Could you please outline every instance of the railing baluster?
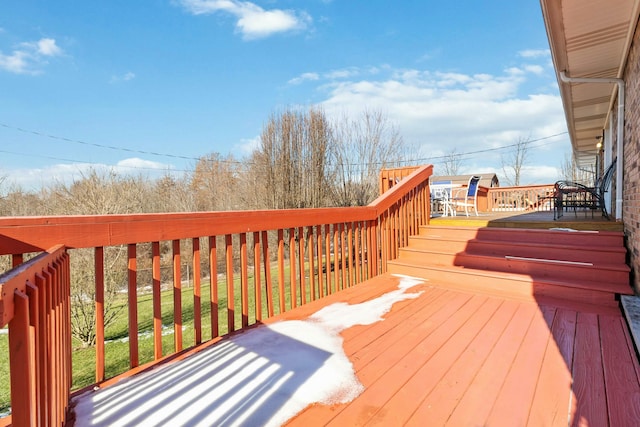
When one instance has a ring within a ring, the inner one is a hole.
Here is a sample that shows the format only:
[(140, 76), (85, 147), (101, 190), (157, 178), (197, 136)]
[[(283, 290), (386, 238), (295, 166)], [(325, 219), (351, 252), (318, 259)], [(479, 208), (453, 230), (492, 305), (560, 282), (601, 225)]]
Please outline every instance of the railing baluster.
[(316, 275), (315, 271), (314, 242), (314, 237), (313, 226), (309, 226), (307, 229), (307, 238), (309, 265), (308, 267), (310, 283), (310, 300), (313, 301), (316, 299)]
[(153, 329), (154, 351), (154, 360), (159, 360), (162, 356), (162, 320), (161, 297), (161, 275), (160, 252), (160, 243), (157, 241), (152, 242), (152, 272), (153, 316)]
[(241, 283), (241, 299), (242, 327), (245, 327), (249, 325), (249, 314), (248, 281), (248, 257), (247, 250), (246, 233), (240, 233), (240, 261)]
[(333, 236), (333, 280), (335, 284), (335, 292), (339, 292), (340, 288), (340, 247), (338, 243), (338, 236), (340, 235), (339, 224), (333, 224), (332, 230)]
[(260, 237), (259, 232), (253, 232), (254, 254), (254, 283), (255, 305), (255, 315), (256, 321), (262, 321), (262, 306), (261, 283), (261, 266), (260, 257), (261, 253), (260, 242)]
[(277, 233), (278, 245), (277, 255), (278, 275), (278, 283), (279, 305), (279, 313), (283, 313), (285, 310), (285, 283), (284, 260), (284, 242), (283, 229), (278, 229)]
[(30, 337), (29, 301), (27, 295), (20, 291), (16, 290), (13, 295), (14, 307), (14, 315), (9, 327), (10, 368), (12, 373), (11, 380), (12, 424), (18, 426), (30, 426), (35, 424), (35, 390), (33, 366), (32, 360), (33, 356), (33, 347)]
[(232, 235), (228, 234), (225, 237), (225, 249), (226, 271), (227, 293), (227, 331), (231, 332), (235, 331), (235, 304), (234, 285), (233, 262), (233, 254)]
[(332, 295), (332, 285), (331, 274), (332, 260), (331, 241), (331, 228), (330, 224), (326, 224), (324, 232), (325, 242), (325, 249), (326, 253), (324, 265), (325, 265), (326, 277), (326, 295)]
[(316, 228), (317, 261), (318, 267), (318, 297), (322, 299), (325, 295), (324, 290), (324, 281), (323, 272), (324, 274), (323, 265), (323, 248), (322, 226), (318, 225)]
[(299, 264), (298, 268), (299, 274), (299, 280), (300, 284), (299, 288), (300, 298), (300, 304), (302, 305), (306, 304), (306, 289), (305, 266), (305, 252), (304, 227), (299, 227), (297, 231), (298, 235)]
[(201, 271), (200, 248), (200, 238), (192, 238), (192, 261), (193, 283), (193, 295), (194, 301), (193, 301), (194, 341), (196, 345), (202, 343), (202, 315), (201, 311), (202, 306), (201, 283)]
[(261, 236), (263, 254), (263, 258), (265, 275), (265, 296), (267, 299), (267, 306), (268, 316), (271, 317), (275, 314), (274, 313), (273, 296), (272, 289), (271, 266), (269, 254), (268, 233), (267, 231), (262, 231)]
[(209, 259), (210, 281), (210, 311), (211, 333), (211, 338), (219, 337), (219, 310), (218, 287), (217, 251), (216, 236), (209, 236)]
[(365, 258), (364, 255), (364, 251), (361, 247), (360, 243), (362, 232), (362, 223), (357, 221), (354, 225), (354, 247), (355, 277), (355, 284), (362, 282), (362, 270), (364, 263)]
[(181, 351), (183, 347), (182, 320), (182, 290), (181, 267), (181, 255), (180, 240), (177, 239), (172, 241), (173, 259), (173, 300), (174, 308), (173, 312), (174, 316), (174, 348), (175, 352)]
[(39, 306), (39, 291), (37, 287), (28, 281), (26, 284), (26, 293), (29, 305), (30, 331), (29, 341), (31, 342), (33, 350), (32, 356), (34, 400), (34, 414), (38, 424), (42, 424), (44, 420), (44, 404), (46, 397), (41, 381), (44, 362), (44, 349), (39, 338), (42, 334)]
[(36, 356), (38, 360), (39, 371), (37, 373), (38, 379), (37, 388), (39, 393), (40, 407), (39, 411), (41, 419), (50, 419), (51, 415), (51, 395), (47, 393), (47, 380), (50, 376), (50, 360), (47, 345), (48, 326), (46, 312), (46, 301), (48, 289), (44, 275), (38, 273), (35, 276), (35, 286), (38, 291), (38, 305), (37, 310), (39, 314), (38, 319), (38, 333), (36, 337), (37, 342), (36, 347)]
[(139, 365), (138, 335), (137, 296), (137, 251), (136, 244), (128, 244), (128, 321), (129, 343), (129, 365), (131, 369)]
[(96, 370), (95, 374), (96, 382), (100, 382), (104, 380), (105, 376), (105, 365), (104, 320), (104, 247), (96, 247), (94, 251), (95, 255), (95, 300), (96, 344)]
[(297, 295), (296, 262), (296, 253), (295, 232), (295, 228), (289, 228), (289, 257), (290, 279), (290, 308), (295, 308), (297, 305)]

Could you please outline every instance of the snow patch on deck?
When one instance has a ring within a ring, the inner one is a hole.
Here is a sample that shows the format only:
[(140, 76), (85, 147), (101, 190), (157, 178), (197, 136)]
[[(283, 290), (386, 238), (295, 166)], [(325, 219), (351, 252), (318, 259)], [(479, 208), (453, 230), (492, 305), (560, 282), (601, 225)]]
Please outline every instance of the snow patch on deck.
[(325, 404), (348, 403), (364, 391), (343, 348), (340, 332), (355, 325), (367, 325), (380, 321), (396, 302), (419, 297), (423, 292), (406, 293), (409, 289), (424, 282), (418, 279), (398, 275), (400, 282), (398, 288), (375, 299), (358, 304), (335, 303), (320, 310), (305, 320), (284, 321), (258, 327), (225, 340), (182, 361), (159, 367), (149, 372), (128, 379), (105, 389), (86, 393), (75, 399), (76, 426), (157, 426), (161, 425), (218, 426), (246, 425), (279, 426), (311, 404), (318, 403)]

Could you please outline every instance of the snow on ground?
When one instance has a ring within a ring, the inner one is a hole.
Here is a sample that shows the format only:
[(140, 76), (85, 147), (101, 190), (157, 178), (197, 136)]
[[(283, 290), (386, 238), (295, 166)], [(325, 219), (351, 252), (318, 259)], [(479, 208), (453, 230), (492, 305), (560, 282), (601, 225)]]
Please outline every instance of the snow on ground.
[(182, 361), (159, 367), (150, 372), (133, 377), (105, 389), (86, 393), (75, 400), (76, 426), (221, 426), (279, 426), (309, 405), (315, 403), (331, 404), (349, 402), (359, 395), (363, 390), (342, 347), (341, 331), (356, 325), (368, 325), (382, 320), (382, 316), (397, 302), (418, 297), (422, 292), (406, 293), (410, 288), (424, 282), (410, 277), (399, 277), (400, 283), (398, 289), (361, 304), (336, 303), (321, 309), (306, 320), (284, 321), (257, 327), (223, 341)]

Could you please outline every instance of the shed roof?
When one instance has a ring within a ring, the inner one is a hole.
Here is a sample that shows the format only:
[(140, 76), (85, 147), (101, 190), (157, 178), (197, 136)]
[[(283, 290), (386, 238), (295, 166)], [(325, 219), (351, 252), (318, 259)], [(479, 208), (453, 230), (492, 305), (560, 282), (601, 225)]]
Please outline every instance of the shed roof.
[(472, 176), (481, 175), (480, 186), (487, 187), (499, 187), (499, 181), (495, 173), (491, 173), (489, 174), (485, 173), (483, 174), (479, 174), (457, 175), (453, 176), (451, 175), (433, 176), (430, 178), (430, 182), (445, 181), (450, 181), (455, 184), (467, 184), (469, 180)]

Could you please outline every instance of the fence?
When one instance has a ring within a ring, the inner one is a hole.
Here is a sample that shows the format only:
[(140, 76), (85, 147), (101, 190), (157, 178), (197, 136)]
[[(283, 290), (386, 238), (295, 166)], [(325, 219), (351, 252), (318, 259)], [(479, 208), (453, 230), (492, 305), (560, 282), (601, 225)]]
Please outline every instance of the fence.
[(516, 211), (552, 211), (554, 208), (554, 198), (553, 200), (554, 187), (552, 183), (547, 185), (522, 186), (514, 187), (493, 187), (488, 189), (487, 200), (487, 210), (491, 212)]

